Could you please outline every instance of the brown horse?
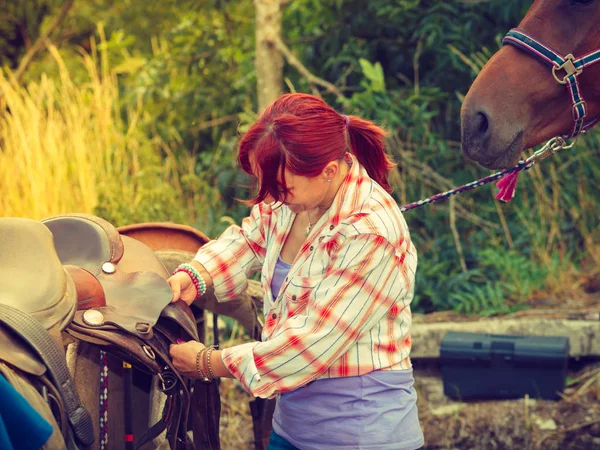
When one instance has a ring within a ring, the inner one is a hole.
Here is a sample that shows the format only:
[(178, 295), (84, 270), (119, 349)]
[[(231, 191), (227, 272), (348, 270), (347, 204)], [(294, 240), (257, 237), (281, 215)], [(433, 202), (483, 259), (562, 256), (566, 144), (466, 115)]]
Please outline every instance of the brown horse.
[(462, 149), (465, 155), (490, 169), (509, 168), (517, 163), (523, 151), (556, 136), (574, 137), (578, 134), (576, 126), (591, 126), (600, 116), (600, 54), (595, 52), (600, 50), (600, 0), (535, 0), (516, 30), (511, 30), (504, 40), (504, 45), (486, 64), (472, 85), (463, 103), (461, 114)]

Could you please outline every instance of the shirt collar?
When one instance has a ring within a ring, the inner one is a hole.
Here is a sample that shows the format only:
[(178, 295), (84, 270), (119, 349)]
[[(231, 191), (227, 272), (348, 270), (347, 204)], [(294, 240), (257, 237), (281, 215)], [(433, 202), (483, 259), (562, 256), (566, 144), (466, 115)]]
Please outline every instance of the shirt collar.
[(327, 222), (335, 227), (340, 223), (352, 215), (360, 211), (360, 207), (369, 196), (373, 188), (372, 181), (364, 167), (359, 164), (357, 158), (350, 153), (346, 153), (345, 159), (350, 164), (350, 168), (338, 190), (328, 214)]

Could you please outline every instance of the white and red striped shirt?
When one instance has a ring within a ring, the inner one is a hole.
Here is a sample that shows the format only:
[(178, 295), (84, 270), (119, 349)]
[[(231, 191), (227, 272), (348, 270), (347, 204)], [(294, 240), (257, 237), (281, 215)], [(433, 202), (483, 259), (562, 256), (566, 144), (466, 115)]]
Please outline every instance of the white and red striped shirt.
[(241, 226), (231, 226), (216, 240), (209, 242), (198, 251), (195, 260), (202, 264), (212, 276), (217, 299), (222, 302), (235, 298), (247, 288), (248, 277), (261, 268), (261, 282), (264, 292), (265, 320), (261, 342), (252, 342), (222, 350), (222, 360), (253, 396), (268, 398), (278, 393), (294, 390), (316, 379), (362, 375), (377, 370), (402, 370), (410, 368), (411, 328), (410, 303), (413, 297), (417, 254), (411, 241), (407, 226), (395, 201), (370, 176), (351, 154), (352, 164), (330, 208), (313, 227), (295, 259), (276, 299), (272, 297), (270, 286), (274, 268), (295, 216), (287, 206), (261, 203), (253, 207), (250, 216), (244, 219)]

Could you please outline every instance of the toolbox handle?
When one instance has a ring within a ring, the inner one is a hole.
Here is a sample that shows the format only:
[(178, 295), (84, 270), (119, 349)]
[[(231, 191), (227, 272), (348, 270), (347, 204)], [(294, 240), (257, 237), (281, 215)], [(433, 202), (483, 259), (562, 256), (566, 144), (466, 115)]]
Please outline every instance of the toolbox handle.
[(515, 345), (514, 342), (497, 341), (493, 341), (491, 344), (491, 349), (492, 353), (503, 353), (501, 354), (509, 353), (513, 354), (515, 349)]

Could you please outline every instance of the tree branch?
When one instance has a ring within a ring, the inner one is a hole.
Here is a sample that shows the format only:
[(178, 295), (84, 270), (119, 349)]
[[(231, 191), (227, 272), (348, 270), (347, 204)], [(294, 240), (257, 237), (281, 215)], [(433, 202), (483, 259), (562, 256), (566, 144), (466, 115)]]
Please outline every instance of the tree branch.
[(455, 243), (456, 248), (459, 258), (460, 264), (462, 269), (465, 274), (468, 270), (464, 256), (462, 245), (460, 240), (460, 236), (457, 229), (456, 224), (456, 220), (455, 207), (456, 203), (455, 201), (455, 197), (451, 197), (449, 203), (449, 212), (450, 226)]
[(280, 37), (275, 37), (273, 42), (278, 51), (283, 55), (289, 64), (293, 67), (311, 84), (320, 86), (324, 88), (335, 95), (340, 99), (345, 99), (344, 95), (339, 90), (335, 85), (323, 79), (318, 77), (310, 72), (292, 52), (282, 40)]
[(237, 119), (237, 114), (232, 114), (234, 115), (230, 115), (218, 118), (203, 122), (198, 125), (194, 127), (193, 131), (200, 131), (209, 128), (221, 125), (233, 121)]
[(52, 23), (46, 32), (39, 36), (35, 43), (31, 46), (22, 59), (14, 74), (15, 79), (18, 83), (25, 71), (33, 59), (44, 47), (44, 43), (49, 37), (60, 25), (63, 22), (74, 3), (74, 0), (66, 0), (61, 10)]

